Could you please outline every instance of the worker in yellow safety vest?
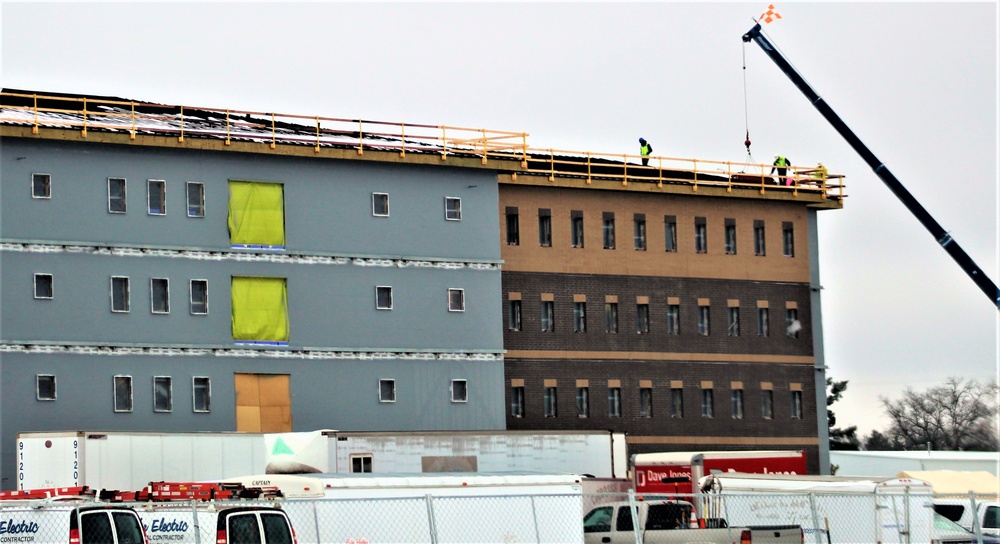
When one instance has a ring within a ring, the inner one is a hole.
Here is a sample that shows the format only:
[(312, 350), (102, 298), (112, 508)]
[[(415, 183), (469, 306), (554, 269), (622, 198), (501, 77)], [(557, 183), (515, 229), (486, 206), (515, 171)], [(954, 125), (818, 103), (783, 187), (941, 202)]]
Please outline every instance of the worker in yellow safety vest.
[(642, 164), (644, 166), (648, 166), (649, 156), (653, 150), (652, 146), (643, 138), (641, 137), (639, 138), (640, 148), (640, 152)]
[(787, 168), (791, 166), (790, 160), (786, 157), (776, 153), (772, 168), (771, 174), (775, 173), (776, 170), (778, 174), (778, 179), (774, 182), (779, 185), (783, 184), (787, 172)]
[(820, 183), (824, 182), (827, 178), (828, 172), (827, 168), (820, 162), (817, 166), (813, 173), (813, 177)]

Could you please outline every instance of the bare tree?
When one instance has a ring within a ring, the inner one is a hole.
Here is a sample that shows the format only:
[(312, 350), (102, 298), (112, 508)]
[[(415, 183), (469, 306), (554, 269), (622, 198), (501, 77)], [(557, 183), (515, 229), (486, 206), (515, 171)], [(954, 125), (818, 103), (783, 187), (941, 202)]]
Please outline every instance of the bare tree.
[(998, 442), (997, 423), (995, 417), (998, 413), (997, 395), (1000, 391), (996, 382), (981, 382), (950, 376), (943, 385), (930, 388), (924, 392), (917, 392), (907, 387), (901, 400), (893, 400), (883, 396), (879, 398), (892, 422), (886, 433), (889, 440), (907, 449), (964, 450), (996, 450)]

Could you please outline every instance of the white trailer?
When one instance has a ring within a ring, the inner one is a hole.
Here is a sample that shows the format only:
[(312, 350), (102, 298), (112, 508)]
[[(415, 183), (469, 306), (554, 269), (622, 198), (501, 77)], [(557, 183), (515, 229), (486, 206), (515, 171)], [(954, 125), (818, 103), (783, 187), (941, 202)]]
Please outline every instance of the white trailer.
[(210, 432), (181, 433), (76, 431), (62, 432), (31, 432), (18, 434), (17, 489), (86, 485), (96, 489), (138, 489), (153, 481), (213, 481), (248, 474), (277, 473), (339, 473), (368, 472), (379, 473), (502, 472), (519, 471), (575, 473), (602, 478), (626, 478), (628, 460), (624, 433), (594, 431), (339, 432), (330, 430), (274, 434)]
[(260, 475), (229, 479), (227, 483), (277, 487), (286, 498), (280, 505), (290, 518), (300, 544), (325, 542), (371, 543), (378, 542), (444, 543), (493, 542), (583, 542), (583, 529), (580, 521), (583, 504), (580, 476), (569, 474), (518, 473), (473, 473), (377, 475), (370, 474)]
[(932, 487), (924, 481), (904, 478), (879, 478), (728, 473), (705, 476), (700, 483), (705, 518), (726, 518), (730, 526), (789, 524), (801, 525), (806, 536), (806, 541), (827, 544), (868, 542), (889, 543), (914, 543), (931, 542), (933, 531)]

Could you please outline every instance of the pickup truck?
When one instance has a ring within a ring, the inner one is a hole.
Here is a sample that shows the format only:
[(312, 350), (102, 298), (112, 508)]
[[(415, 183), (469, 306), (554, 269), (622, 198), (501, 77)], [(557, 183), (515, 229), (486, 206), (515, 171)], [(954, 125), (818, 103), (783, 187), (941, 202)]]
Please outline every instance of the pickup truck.
[(638, 529), (633, 522), (631, 503), (624, 501), (604, 504), (589, 511), (583, 518), (585, 544), (623, 544), (627, 543), (668, 544), (803, 544), (805, 535), (799, 525), (728, 527), (723, 519), (710, 519), (691, 528), (692, 505), (686, 501), (676, 500), (636, 500), (635, 505), (639, 520)]

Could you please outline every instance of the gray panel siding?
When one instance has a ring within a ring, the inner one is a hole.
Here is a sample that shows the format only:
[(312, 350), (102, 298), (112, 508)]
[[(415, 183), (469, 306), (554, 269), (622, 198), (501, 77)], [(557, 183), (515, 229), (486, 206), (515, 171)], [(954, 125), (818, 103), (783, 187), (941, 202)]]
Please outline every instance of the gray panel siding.
[[(324, 428), (371, 431), (390, 430), (504, 430), (503, 361), (423, 361), (388, 359), (315, 360), (260, 358), (172, 356), (108, 356), (69, 354), (35, 354), (0, 352), (0, 397), (5, 401), (0, 417), (3, 451), (0, 473), (4, 479), (4, 488), (13, 487), (14, 448), (18, 432), (60, 430), (176, 431), (235, 431), (234, 373), (290, 374), (293, 431), (309, 431)], [(173, 412), (155, 413), (152, 406), (152, 376), (173, 377)], [(133, 413), (113, 412), (113, 375), (130, 375), (133, 379)], [(192, 409), (192, 376), (208, 376), (211, 380), (211, 413), (194, 413)], [(35, 395), (35, 378), (38, 373), (56, 375), (57, 401), (37, 401)], [(378, 379), (396, 379), (396, 403), (378, 402)], [(452, 379), (468, 380), (468, 403), (451, 403), (450, 386)]]
[[(148, 256), (132, 257), (69, 253), (2, 252), (0, 335), (7, 342), (60, 342), (98, 344), (188, 345), (209, 347), (233, 345), (231, 322), (231, 276), (285, 277), (287, 281), (291, 347), (361, 350), (384, 349), (499, 352), (503, 346), (501, 322), (500, 269), (490, 270), (314, 264), (283, 264), (263, 262), (221, 262)], [(112, 275), (130, 277), (131, 307), (128, 313), (111, 313), (110, 280)], [(191, 315), (189, 307), (189, 280), (208, 280), (209, 315)], [(150, 278), (169, 278), (170, 314), (151, 313)], [(53, 275), (53, 297), (50, 301), (33, 299), (33, 274), (44, 273)], [(393, 287), (393, 310), (375, 310), (375, 286)], [(465, 289), (466, 311), (448, 311), (448, 288)]]
[[(2, 235), (4, 239), (94, 243), (104, 245), (134, 245), (164, 247), (229, 248), (228, 217), (228, 180), (266, 181), (284, 184), (286, 245), (289, 252), (422, 257), (455, 260), (497, 260), (501, 257), (496, 230), (499, 219), (496, 173), (454, 167), (308, 159), (293, 157), (178, 150), (4, 138), (2, 148)], [(127, 179), (127, 214), (108, 213), (107, 177), (121, 177)], [(147, 215), (147, 179), (166, 181), (166, 216)], [(186, 214), (186, 183), (190, 181), (205, 183), (205, 216), (191, 219)], [(52, 190), (51, 199), (31, 199), (31, 173), (51, 174)], [(390, 217), (372, 216), (372, 192), (389, 193)], [(462, 221), (445, 221), (444, 197), (462, 198)]]

